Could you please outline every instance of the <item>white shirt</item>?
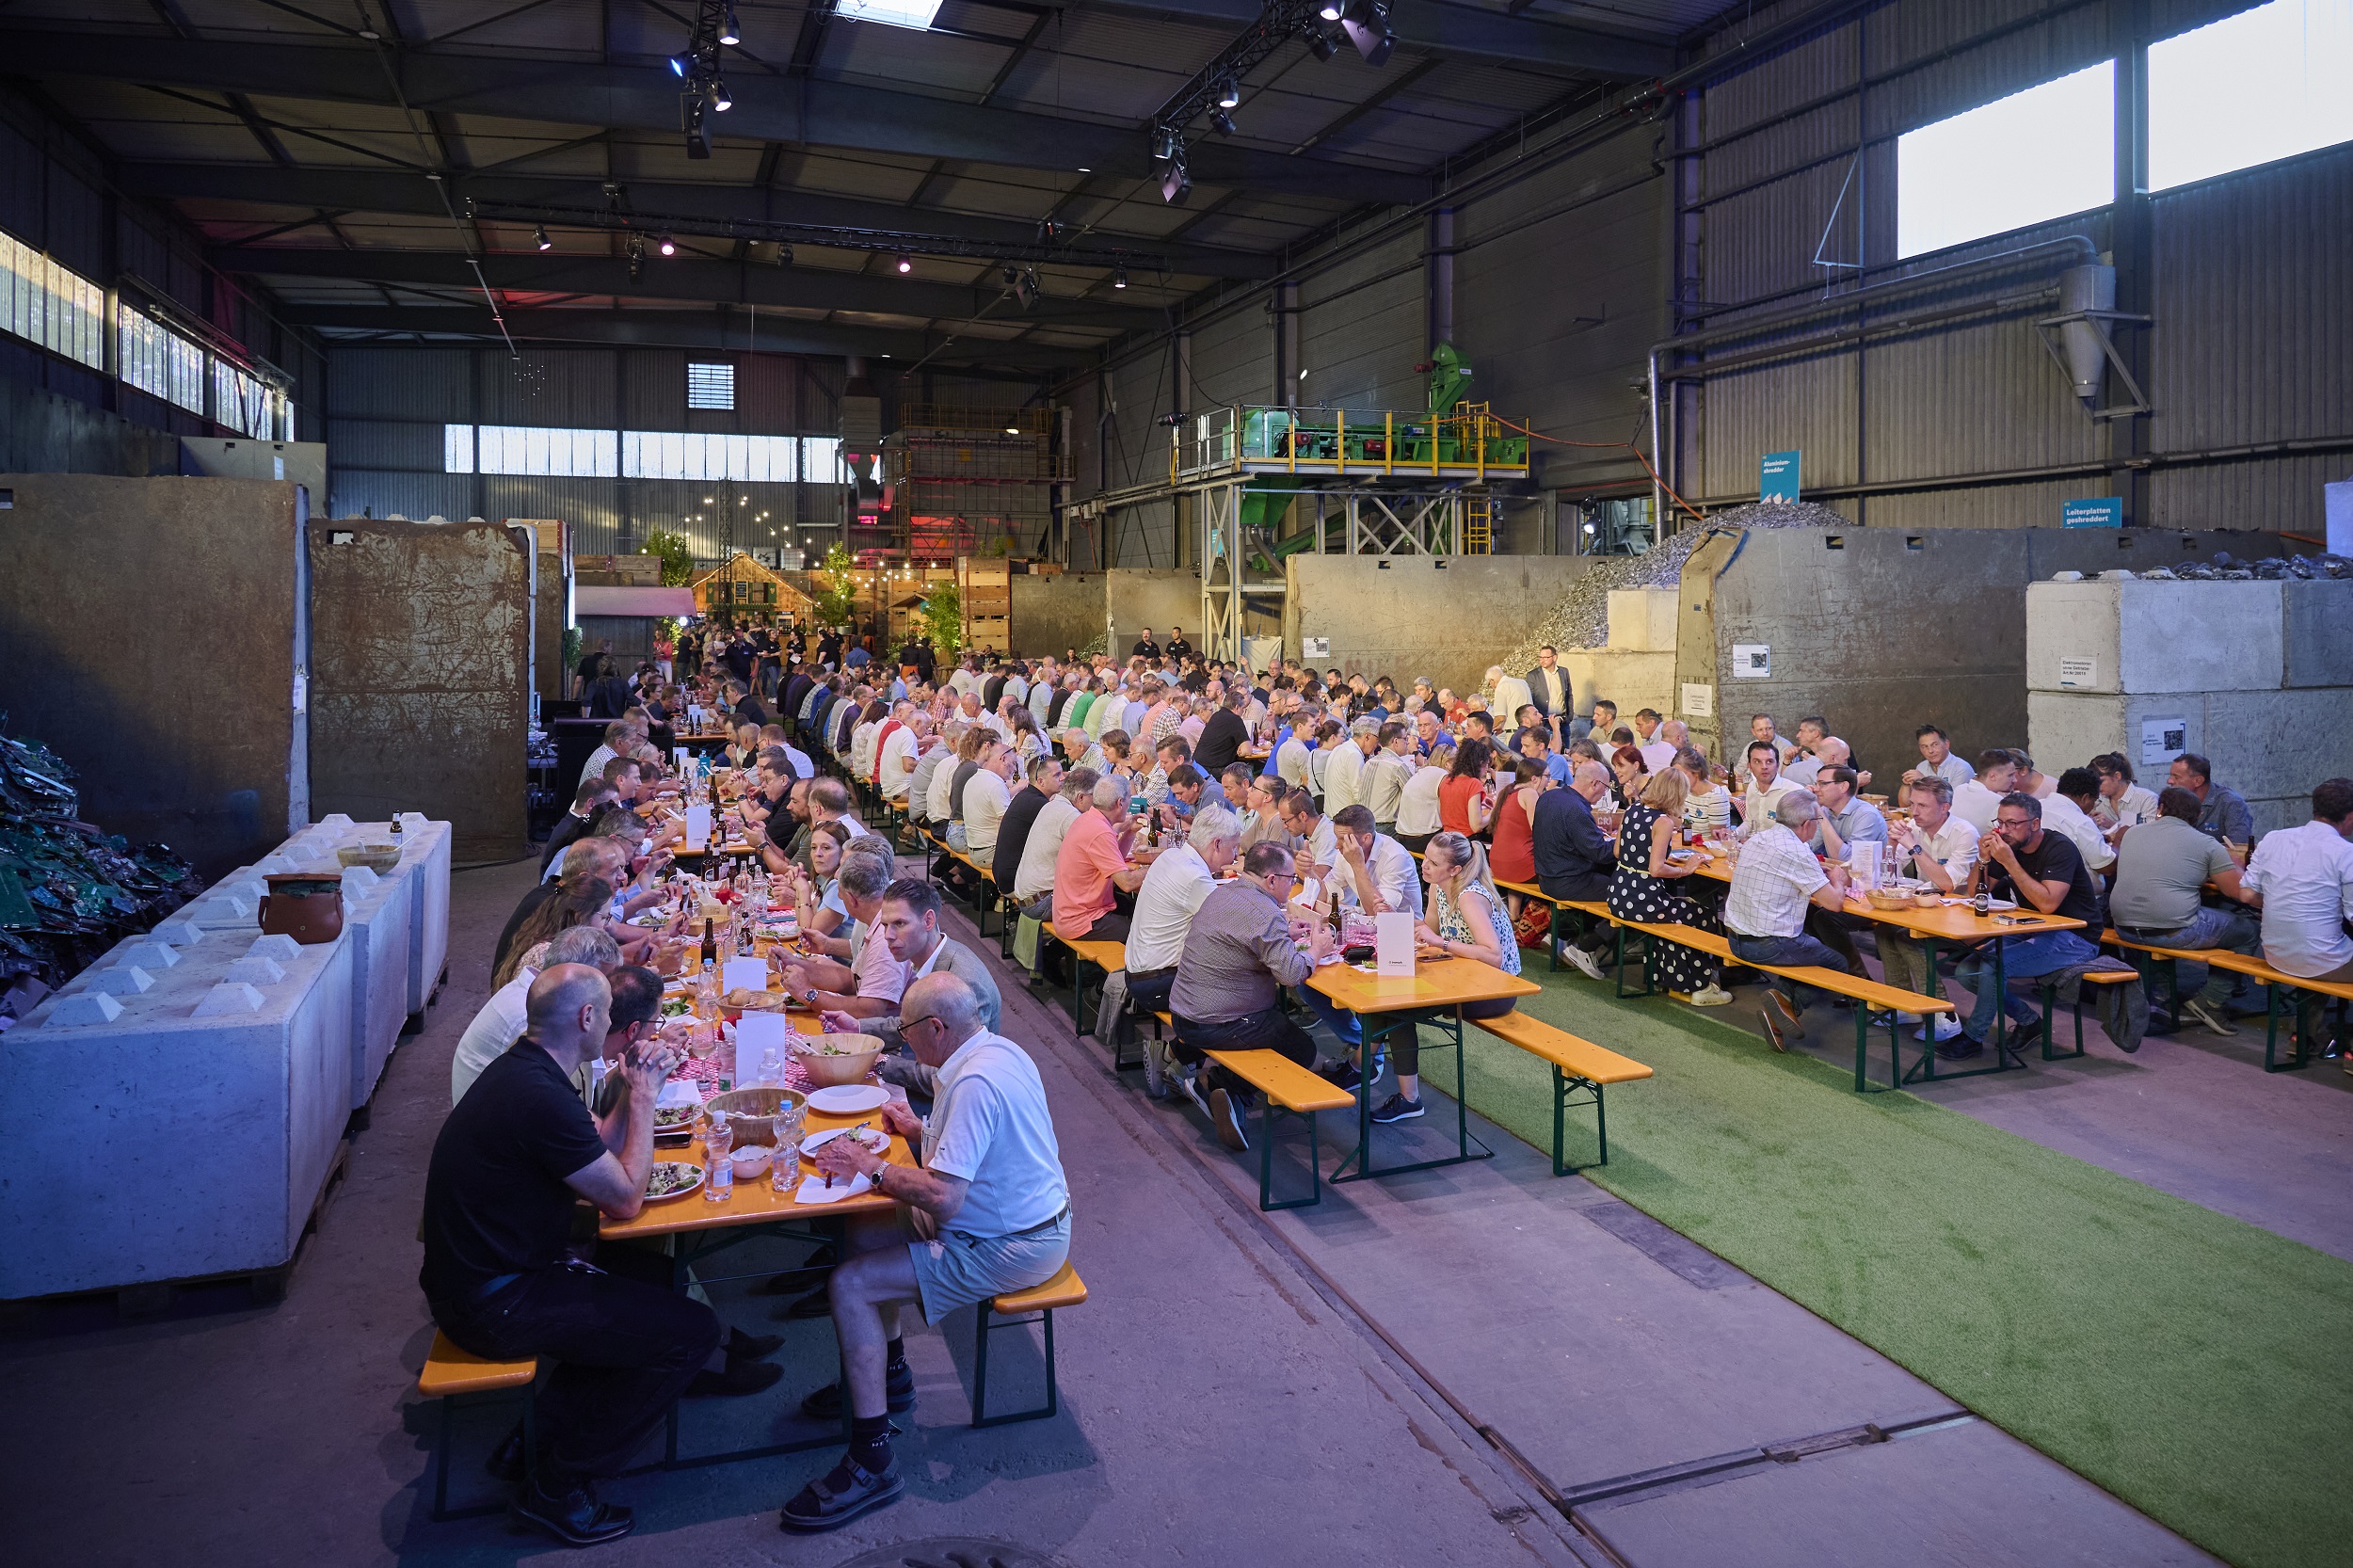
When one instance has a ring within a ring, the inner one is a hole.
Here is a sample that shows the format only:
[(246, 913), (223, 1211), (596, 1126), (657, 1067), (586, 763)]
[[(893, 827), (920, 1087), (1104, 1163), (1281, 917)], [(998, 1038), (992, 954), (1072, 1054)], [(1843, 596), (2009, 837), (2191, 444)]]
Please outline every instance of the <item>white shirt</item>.
[(869, 829), (854, 816), (846, 813), (837, 818), (829, 819), (839, 823), (854, 840), (859, 838), (869, 836)]
[(618, 755), (609, 744), (600, 744), (589, 756), (576, 783), (584, 782), (592, 776), (600, 776), (604, 765)]
[(928, 819), (936, 823), (945, 823), (950, 820), (952, 789), (955, 774), (961, 763), (954, 752), (949, 751), (936, 766), (926, 802)]
[(973, 695), (979, 690), (980, 680), (969, 669), (958, 668), (949, 678), (948, 684), (961, 696)]
[(1966, 822), (1981, 834), (1993, 831), (2002, 795), (1994, 792), (1974, 777), (1954, 788), (1951, 813), (1953, 817)]
[(1291, 789), (1305, 788), (1310, 776), (1310, 760), (1313, 750), (1295, 733), (1286, 738), (1276, 751), (1274, 759), (1276, 773)]
[[(1423, 913), (1422, 886), (1419, 873), (1420, 867), (1411, 853), (1390, 837), (1376, 833), (1372, 849), (1367, 857), (1367, 868), (1378, 894), (1388, 910), (1409, 912), (1419, 918)], [(1335, 870), (1333, 880), (1339, 885), (1341, 903), (1352, 907), (1359, 904), (1353, 879), (1342, 870)]]
[(1812, 894), (1827, 884), (1827, 876), (1814, 856), (1787, 826), (1776, 823), (1752, 836), (1741, 848), (1722, 915), (1726, 933), (1755, 937), (1801, 936)]
[(1445, 770), (1433, 765), (1425, 765), (1418, 768), (1401, 789), (1396, 825), (1400, 835), (1421, 836), (1434, 834), (1441, 825), (1438, 789), (1447, 775)]
[(1661, 773), (1674, 764), (1679, 749), (1672, 744), (1661, 741), (1654, 741), (1638, 747), (1647, 770), (1654, 775)]
[(1057, 687), (1053, 681), (1041, 680), (1032, 685), (1027, 705), (1042, 728), (1046, 725)]
[(2136, 824), (2152, 820), (2157, 815), (2157, 800), (2154, 793), (2136, 784), (2126, 786), (2118, 797), (2112, 801), (2104, 794), (2094, 804), (2094, 819), (2105, 827)]
[(1533, 694), (1528, 682), (1522, 678), (1506, 674), (1497, 680), (1489, 708), (1498, 722), (1498, 728), (1508, 730), (1516, 727), (1518, 709), (1533, 702)]
[(872, 746), (879, 725), (876, 721), (861, 720), (852, 730), (850, 752), (853, 774), (861, 778), (872, 776), (874, 760)]
[(975, 773), (967, 786), (964, 797), (967, 852), (977, 857), (980, 852), (994, 849), (1001, 819), (1010, 803), (1008, 785), (997, 775), (984, 769)]
[(1367, 762), (1358, 778), (1359, 802), (1372, 812), (1376, 824), (1394, 824), (1400, 808), (1401, 792), (1410, 776), (1410, 765), (1392, 751), (1377, 751)]
[(1018, 704), (1026, 704), (1031, 685), (1025, 677), (1016, 674), (1008, 677), (1000, 696), (1011, 696)]
[(1010, 1235), (1049, 1222), (1069, 1206), (1069, 1193), (1042, 1083), (1034, 1063), (1016, 1043), (1002, 1036), (979, 1031), (957, 1048), (936, 1073), (933, 1110), (925, 1124), (922, 1164), (927, 1169), (968, 1183), (952, 1228), (983, 1238)]
[(783, 748), (797, 778), (814, 778), (816, 771), (812, 761), (804, 752), (787, 743)]
[(1956, 888), (1963, 886), (1977, 861), (1980, 835), (1968, 824), (1954, 816), (1948, 816), (1945, 824), (1933, 833), (1922, 833), (1915, 821), (1913, 826), (1919, 847), (1903, 861), (1909, 873), (1917, 877), (1916, 861), (1922, 854), (1941, 864), (1950, 876)]
[(1760, 791), (1753, 777), (1743, 795), (1743, 837), (1753, 836), (1775, 823), (1774, 813), (1783, 798), (1797, 787), (1785, 776), (1777, 776), (1769, 789)]
[(2279, 969), (2300, 978), (2321, 976), (2353, 962), (2353, 938), (2346, 937), (2342, 923), (2353, 910), (2353, 845), (2327, 823), (2312, 822), (2297, 827), (2274, 830), (2261, 838), (2242, 880), (2247, 890), (2263, 893), (2262, 934), (2265, 959)]
[(1323, 772), (1323, 810), (1327, 816), (1356, 803), (1356, 782), (1364, 761), (1364, 755), (1353, 736), (1343, 735), (1332, 751)]
[(1015, 895), (1026, 903), (1052, 892), (1056, 860), (1064, 837), (1081, 812), (1071, 801), (1059, 793), (1041, 808), (1033, 821), (1016, 876)]
[(1329, 816), (1319, 818), (1316, 827), (1308, 834), (1301, 847), (1306, 851), (1312, 864), (1325, 867), (1337, 873), (1341, 866), (1336, 832)]
[(1174, 968), (1179, 960), (1193, 916), (1217, 884), (1200, 853), (1187, 842), (1155, 859), (1138, 890), (1129, 932), (1125, 948), (1125, 966), (1130, 975)]
[(856, 994), (863, 998), (874, 998), (896, 1004), (908, 983), (907, 967), (897, 960), (890, 951), (887, 939), (879, 936), (864, 922), (854, 923), (851, 961)]
[(460, 1037), (451, 1067), (452, 1105), (457, 1104), (481, 1072), (522, 1036), (527, 1024), (526, 995), (536, 971), (521, 968), (514, 979), (489, 996)]
[(914, 732), (903, 724), (882, 745), (880, 759), (880, 792), (888, 799), (904, 799), (909, 792), (912, 774), (904, 764), (917, 755)]
[(2045, 827), (2058, 831), (2073, 842), (2089, 869), (2095, 872), (2105, 870), (2116, 862), (2116, 850), (2106, 840), (2098, 824), (2066, 797), (2055, 794), (2041, 801), (2042, 821)]

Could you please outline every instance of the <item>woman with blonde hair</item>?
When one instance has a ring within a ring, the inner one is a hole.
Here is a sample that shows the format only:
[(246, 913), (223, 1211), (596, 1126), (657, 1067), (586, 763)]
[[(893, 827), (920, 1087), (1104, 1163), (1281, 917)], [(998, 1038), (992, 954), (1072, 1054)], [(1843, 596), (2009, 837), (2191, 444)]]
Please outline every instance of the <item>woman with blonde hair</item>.
[[(1696, 856), (1679, 863), (1673, 858), (1689, 783), (1682, 769), (1671, 767), (1650, 777), (1637, 799), (1627, 808), (1617, 837), (1618, 866), (1609, 886), (1609, 909), (1618, 920), (1656, 924), (1681, 924), (1721, 934), (1720, 918), (1701, 904), (1676, 891), (1672, 884), (1693, 873), (1701, 863)], [(1724, 1005), (1733, 999), (1718, 985), (1719, 961), (1698, 951), (1653, 937), (1649, 968), (1674, 999), (1699, 1006)]]
[[(1480, 843), (1451, 829), (1433, 836), (1424, 853), (1423, 867), (1430, 889), (1428, 918), (1417, 926), (1417, 942), (1424, 950), (1489, 966), (1516, 976), (1521, 970), (1521, 951)], [(1372, 1120), (1385, 1124), (1417, 1117), (1424, 1113), (1419, 1097), (1417, 1024), (1446, 1016), (1433, 1011), (1396, 1016), (1384, 1031), (1397, 1076), (1397, 1091), (1373, 1112)], [(1464, 1003), (1449, 1011), (1465, 1019), (1494, 1017), (1514, 1010), (1513, 998)]]
[(541, 884), (529, 893), (495, 948), (491, 985), (494, 990), (508, 984), (521, 966), (522, 957), (534, 948), (575, 925), (599, 923), (626, 869), (625, 850), (611, 840), (594, 838), (582, 840), (567, 852), (560, 874), (553, 884)]

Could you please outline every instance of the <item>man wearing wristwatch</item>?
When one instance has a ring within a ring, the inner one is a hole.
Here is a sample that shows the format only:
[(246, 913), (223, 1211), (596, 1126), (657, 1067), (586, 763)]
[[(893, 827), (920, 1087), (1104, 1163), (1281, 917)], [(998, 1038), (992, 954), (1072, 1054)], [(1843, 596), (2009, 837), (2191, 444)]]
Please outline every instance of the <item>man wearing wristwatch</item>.
[(874, 921), (893, 872), (889, 862), (881, 856), (845, 851), (838, 875), (837, 889), (854, 925), (850, 930), (847, 965), (825, 957), (801, 954), (780, 946), (771, 951), (771, 963), (781, 971), (785, 989), (797, 1004), (815, 1012), (835, 1011), (857, 1019), (882, 1017), (895, 1012), (905, 983), (905, 969), (892, 954), (887, 942), (874, 936)]
[(890, 1134), (920, 1142), (920, 1162), (902, 1166), (845, 1137), (829, 1140), (814, 1157), (820, 1170), (833, 1178), (864, 1176), (899, 1206), (891, 1216), (861, 1216), (849, 1222), (845, 1260), (834, 1269), (828, 1288), (845, 1378), (808, 1396), (803, 1412), (821, 1422), (840, 1420), (846, 1383), (852, 1441), (840, 1463), (784, 1504), (780, 1523), (792, 1531), (826, 1531), (900, 1496), (905, 1484), (892, 1451), (890, 1412), (911, 1410), (916, 1390), (901, 1340), (900, 1311), (914, 1304), (931, 1325), (960, 1307), (1047, 1282), (1068, 1259), (1070, 1196), (1037, 1067), (1018, 1045), (982, 1027), (972, 988), (955, 975), (935, 971), (908, 985), (899, 1010), (902, 1034), (920, 1061), (936, 1072), (934, 1110), (926, 1122), (895, 1098), (883, 1108), (880, 1120)]

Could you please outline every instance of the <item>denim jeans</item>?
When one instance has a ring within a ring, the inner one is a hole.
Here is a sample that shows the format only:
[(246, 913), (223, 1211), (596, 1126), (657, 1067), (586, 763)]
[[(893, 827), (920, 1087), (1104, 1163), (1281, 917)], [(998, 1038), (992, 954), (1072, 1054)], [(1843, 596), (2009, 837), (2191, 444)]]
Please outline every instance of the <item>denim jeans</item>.
[(2034, 1022), (2040, 1016), (2023, 998), (2008, 993), (2006, 982), (2034, 978), (2090, 962), (2098, 954), (2095, 947), (2076, 933), (2063, 931), (2007, 940), (2003, 945), (2001, 968), (2004, 986), (1997, 991), (1991, 943), (1979, 948), (1962, 960), (1956, 976), (1972, 991), (1976, 1005), (1962, 1028), (1969, 1038), (1981, 1043), (1992, 1030), (1995, 1005), (2005, 1009), (2011, 1019), (2022, 1024)]
[(1337, 1008), (1322, 992), (1302, 984), (1296, 990), (1317, 1018), (1327, 1026), (1344, 1047), (1353, 1048), (1361, 1043), (1361, 1024), (1356, 1015)]
[[(2260, 927), (2246, 910), (2201, 906), (2190, 922), (2177, 930), (2162, 932), (2142, 928), (2118, 926), (2120, 934), (2132, 940), (2175, 949), (2217, 949), (2252, 956), (2261, 954)], [(2176, 994), (2217, 1006), (2249, 991), (2249, 978), (2195, 962), (2180, 961), (2175, 966)]]
[[(1736, 960), (1784, 967), (1820, 967), (1845, 973), (1851, 972), (1846, 960), (1822, 942), (1811, 936), (1759, 937), (1727, 933), (1727, 941)], [(1804, 1005), (1804, 988), (1796, 983), (1775, 975), (1769, 982), (1787, 996), (1793, 1008), (1801, 1011)]]

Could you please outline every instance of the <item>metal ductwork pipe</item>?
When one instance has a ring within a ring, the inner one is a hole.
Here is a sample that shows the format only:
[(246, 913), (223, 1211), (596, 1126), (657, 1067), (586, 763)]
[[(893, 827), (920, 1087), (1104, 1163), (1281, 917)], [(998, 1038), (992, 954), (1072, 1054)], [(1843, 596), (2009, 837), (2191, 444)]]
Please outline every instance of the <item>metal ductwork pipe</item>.
[[(2075, 395), (2088, 406), (2096, 406), (2101, 396), (2107, 363), (2102, 328), (2094, 321), (2077, 320), (2064, 323), (2058, 329), (2064, 360)], [(2112, 264), (2089, 264), (2069, 268), (2061, 274), (2059, 314), (2114, 311), (2116, 296), (2116, 269)]]

